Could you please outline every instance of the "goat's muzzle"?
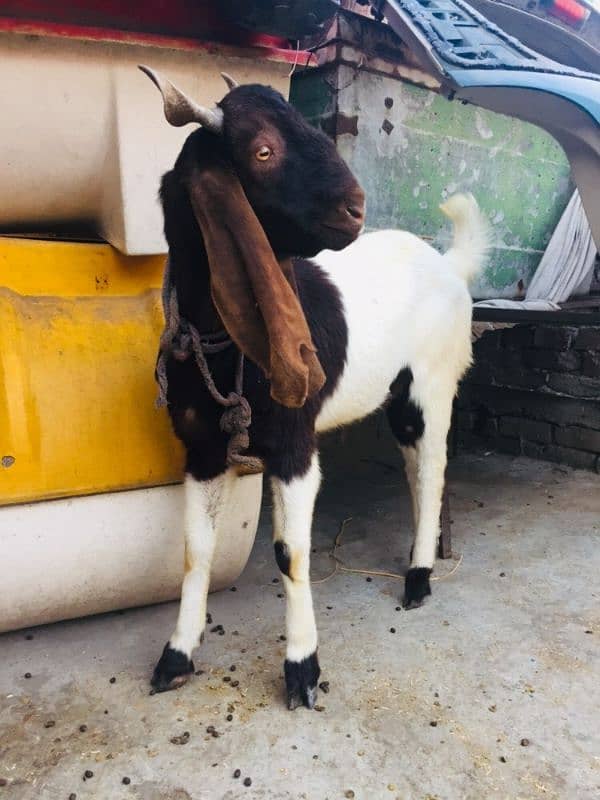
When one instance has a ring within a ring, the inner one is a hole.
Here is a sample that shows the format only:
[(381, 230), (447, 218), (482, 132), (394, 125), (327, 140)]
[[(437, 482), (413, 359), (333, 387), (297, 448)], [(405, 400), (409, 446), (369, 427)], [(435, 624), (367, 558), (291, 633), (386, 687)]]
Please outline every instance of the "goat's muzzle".
[(341, 249), (354, 241), (363, 229), (365, 217), (365, 197), (362, 189), (356, 186), (353, 190), (347, 193), (337, 206), (334, 211), (323, 220), (322, 227), (328, 230), (333, 239), (332, 243), (328, 244), (329, 249)]

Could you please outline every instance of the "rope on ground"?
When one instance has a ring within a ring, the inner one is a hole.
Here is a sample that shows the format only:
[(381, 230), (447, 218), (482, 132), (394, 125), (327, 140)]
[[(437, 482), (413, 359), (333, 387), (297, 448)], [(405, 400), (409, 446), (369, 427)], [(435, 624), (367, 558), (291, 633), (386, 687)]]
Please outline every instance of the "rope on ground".
[[(323, 578), (311, 581), (313, 585), (325, 583), (333, 577), (339, 572), (368, 575), (368, 576), (385, 577), (400, 580), (404, 580), (406, 576), (395, 573), (385, 571), (352, 567), (346, 566), (344, 562), (336, 555), (337, 548), (341, 546), (341, 541), (346, 525), (354, 518), (350, 517), (343, 520), (334, 541), (329, 555), (335, 562), (335, 567), (328, 575)], [(457, 562), (450, 572), (445, 575), (430, 578), (431, 581), (439, 581), (447, 579), (455, 573), (461, 565), (463, 558), (463, 554), (461, 554)]]

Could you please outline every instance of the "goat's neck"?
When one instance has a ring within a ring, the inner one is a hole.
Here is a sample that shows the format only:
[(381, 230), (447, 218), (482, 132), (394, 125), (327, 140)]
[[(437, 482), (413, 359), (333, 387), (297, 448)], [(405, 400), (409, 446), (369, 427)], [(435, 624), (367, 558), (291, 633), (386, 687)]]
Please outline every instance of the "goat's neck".
[(170, 252), (172, 282), (176, 289), (179, 305), (180, 315), (196, 327), (201, 333), (217, 331), (223, 329), (223, 324), (212, 300), (210, 288), (210, 276), (208, 259), (202, 242), (202, 247), (196, 247), (192, 257), (187, 253)]

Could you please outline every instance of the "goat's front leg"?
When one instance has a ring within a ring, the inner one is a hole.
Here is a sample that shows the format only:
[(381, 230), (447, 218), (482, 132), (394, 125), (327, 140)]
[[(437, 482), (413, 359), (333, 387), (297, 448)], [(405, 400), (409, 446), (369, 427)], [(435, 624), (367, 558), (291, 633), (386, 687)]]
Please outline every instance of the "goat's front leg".
[[(410, 486), (413, 491), (413, 506), (416, 517), (416, 533), (412, 550), (410, 566), (406, 576), (403, 606), (408, 609), (419, 607), (427, 596), (431, 594), (430, 577), (434, 565), (440, 532), (439, 521), (447, 458), (446, 440), (451, 418), (451, 402), (444, 401), (444, 397), (452, 398), (452, 393), (439, 391), (430, 395), (436, 399), (431, 408), (425, 408), (423, 412), (424, 430), (422, 437), (416, 444), (416, 461), (417, 467), (416, 486)], [(414, 470), (414, 454), (408, 453), (408, 470)]]
[(153, 673), (151, 684), (156, 691), (165, 691), (176, 688), (185, 682), (195, 668), (191, 657), (193, 649), (199, 644), (206, 620), (206, 604), (216, 537), (215, 520), (217, 510), (229, 472), (210, 480), (198, 481), (188, 474), (185, 479), (184, 497), (185, 573), (182, 586), (180, 607), (176, 628), (166, 645)]
[(310, 570), (311, 527), (314, 505), (320, 483), (320, 471), (317, 453), (312, 456), (308, 471), (302, 476), (286, 481), (276, 477), (272, 477), (274, 538), (275, 557), (283, 578), (287, 599), (286, 625), (287, 641), (286, 657), (284, 666), (288, 708), (292, 710), (303, 704), (309, 708), (314, 708), (320, 671), (317, 654), (317, 633), (314, 615), (310, 582)]

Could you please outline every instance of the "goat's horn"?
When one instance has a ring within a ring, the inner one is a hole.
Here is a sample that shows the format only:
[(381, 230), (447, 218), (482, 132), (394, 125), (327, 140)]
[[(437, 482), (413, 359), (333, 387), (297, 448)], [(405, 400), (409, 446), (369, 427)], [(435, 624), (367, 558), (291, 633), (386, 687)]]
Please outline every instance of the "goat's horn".
[(230, 91), (235, 88), (239, 87), (239, 83), (232, 78), (229, 74), (225, 72), (221, 72), (221, 75), (225, 81)]
[(169, 81), (145, 65), (139, 65), (140, 69), (150, 78), (160, 91), (163, 99), (165, 117), (171, 125), (179, 127), (194, 122), (200, 124), (206, 129), (216, 134), (221, 134), (223, 119), (223, 111), (219, 108), (210, 109), (200, 106), (186, 96)]

